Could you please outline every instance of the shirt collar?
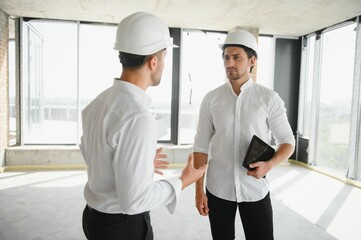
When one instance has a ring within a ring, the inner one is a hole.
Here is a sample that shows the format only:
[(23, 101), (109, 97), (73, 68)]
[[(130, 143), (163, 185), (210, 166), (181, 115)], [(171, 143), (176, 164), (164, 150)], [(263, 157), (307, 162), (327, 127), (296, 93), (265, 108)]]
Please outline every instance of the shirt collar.
[(113, 83), (113, 87), (117, 89), (126, 91), (135, 96), (139, 98), (143, 105), (147, 107), (150, 107), (152, 100), (150, 96), (146, 94), (146, 92), (142, 90), (142, 89), (135, 85), (126, 81), (122, 80), (118, 78), (115, 78)]
[[(241, 87), (241, 91), (242, 91), (250, 87), (254, 82), (251, 76), (249, 79), (249, 80), (246, 81)], [(227, 84), (228, 86), (232, 92), (234, 94), (232, 86), (230, 82), (231, 81), (227, 81)]]
[(241, 91), (242, 91), (248, 88), (252, 85), (254, 81), (253, 80), (251, 76), (249, 79), (249, 80), (246, 81), (241, 87)]

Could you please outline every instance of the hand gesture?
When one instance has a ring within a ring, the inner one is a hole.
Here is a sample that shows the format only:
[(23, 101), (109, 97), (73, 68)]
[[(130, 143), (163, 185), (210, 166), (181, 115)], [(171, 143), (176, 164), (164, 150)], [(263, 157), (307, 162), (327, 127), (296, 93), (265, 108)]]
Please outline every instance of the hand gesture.
[(163, 175), (164, 173), (157, 169), (167, 169), (169, 165), (169, 162), (161, 159), (166, 159), (167, 157), (167, 155), (161, 153), (162, 149), (162, 147), (160, 147), (160, 148), (156, 150), (156, 154), (154, 160), (154, 167), (155, 167), (154, 171), (156, 174)]
[(182, 189), (183, 189), (190, 185), (202, 177), (205, 172), (207, 168), (207, 164), (206, 164), (201, 167), (197, 169), (195, 169), (193, 163), (194, 159), (193, 158), (193, 154), (190, 154), (188, 158), (188, 160), (187, 164), (183, 170), (180, 178), (182, 181)]

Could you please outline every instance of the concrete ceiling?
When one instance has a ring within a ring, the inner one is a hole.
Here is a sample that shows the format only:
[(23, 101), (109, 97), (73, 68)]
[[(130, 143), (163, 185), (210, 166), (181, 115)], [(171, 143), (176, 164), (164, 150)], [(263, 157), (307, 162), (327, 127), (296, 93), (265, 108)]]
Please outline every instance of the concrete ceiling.
[(361, 15), (361, 0), (131, 0), (8, 0), (0, 0), (0, 9), (14, 17), (27, 17), (59, 19), (89, 21), (96, 22), (117, 23), (128, 14), (138, 11), (145, 11), (150, 12), (160, 17), (171, 27), (226, 31), (235, 26), (250, 28), (258, 28), (260, 34), (268, 34), (286, 36), (302, 36), (349, 19)]

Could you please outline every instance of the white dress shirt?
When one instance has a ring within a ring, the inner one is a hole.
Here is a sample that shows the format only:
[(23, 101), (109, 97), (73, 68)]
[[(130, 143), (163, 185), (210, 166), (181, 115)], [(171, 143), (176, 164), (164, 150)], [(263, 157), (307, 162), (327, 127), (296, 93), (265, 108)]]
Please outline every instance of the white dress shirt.
[(209, 154), (209, 163), (206, 178), (206, 187), (213, 195), (226, 200), (239, 202), (248, 201), (257, 201), (263, 199), (269, 191), (269, 183), (267, 178), (256, 179), (255, 177), (247, 175), (247, 169), (241, 166), (252, 137), (256, 135), (268, 143), (270, 130), (271, 131), (277, 144), (289, 143), (295, 145), (295, 140), (291, 128), (288, 121), (285, 108), (284, 103), (277, 93), (272, 90), (262, 86), (250, 79), (242, 85), (241, 92), (238, 97), (234, 92), (229, 81), (210, 92), (204, 97), (200, 109), (199, 120), (193, 148), (193, 152), (197, 152)]
[(109, 213), (138, 214), (165, 205), (172, 214), (174, 210), (182, 185), (181, 180), (177, 177), (166, 180), (153, 181), (154, 169), (153, 161), (156, 153), (157, 135), (157, 123), (148, 109), (152, 99), (141, 89), (130, 83), (115, 79), (112, 87), (104, 91), (83, 110), (82, 114), (83, 132), (80, 148), (87, 165), (88, 180), (84, 189), (84, 196), (87, 203), (90, 207), (102, 212)]

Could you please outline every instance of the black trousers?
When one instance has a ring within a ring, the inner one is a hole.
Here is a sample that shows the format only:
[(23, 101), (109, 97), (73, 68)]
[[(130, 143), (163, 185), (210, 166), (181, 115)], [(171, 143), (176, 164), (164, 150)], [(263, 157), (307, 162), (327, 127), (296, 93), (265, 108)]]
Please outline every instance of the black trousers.
[(245, 236), (247, 240), (273, 240), (273, 214), (271, 201), (269, 192), (264, 199), (256, 202), (243, 202), (239, 203), (222, 199), (219, 198), (213, 195), (207, 190), (209, 213), (209, 218), (213, 240), (235, 240), (235, 217), (238, 206), (238, 208), (244, 231)]
[(91, 208), (87, 205), (84, 210), (82, 219), (83, 229), (85, 236), (90, 240), (153, 240), (153, 232), (150, 220), (149, 212), (134, 215), (118, 214), (113, 214), (103, 213)]

